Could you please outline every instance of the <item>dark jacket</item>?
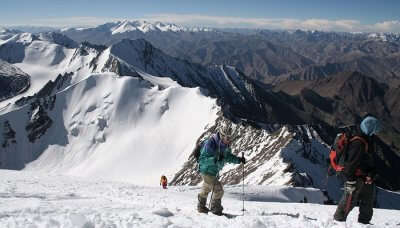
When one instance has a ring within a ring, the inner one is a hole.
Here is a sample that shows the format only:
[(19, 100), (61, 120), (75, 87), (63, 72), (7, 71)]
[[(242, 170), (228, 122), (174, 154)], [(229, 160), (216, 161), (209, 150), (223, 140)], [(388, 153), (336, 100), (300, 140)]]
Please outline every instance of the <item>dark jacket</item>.
[(347, 180), (351, 181), (355, 180), (359, 177), (363, 178), (367, 176), (374, 178), (376, 175), (376, 170), (374, 158), (375, 148), (375, 144), (373, 136), (369, 136), (362, 134), (359, 129), (354, 135), (364, 138), (368, 145), (368, 149), (366, 152), (366, 146), (362, 141), (357, 139), (349, 143), (348, 148), (346, 152), (345, 159), (345, 164), (344, 175)]
[(224, 144), (220, 138), (218, 133), (211, 136), (203, 145), (199, 159), (199, 167), (200, 173), (213, 176), (217, 176), (220, 170), (224, 167), (225, 163), (229, 163), (238, 164), (240, 163), (240, 158), (232, 154), (229, 146)]

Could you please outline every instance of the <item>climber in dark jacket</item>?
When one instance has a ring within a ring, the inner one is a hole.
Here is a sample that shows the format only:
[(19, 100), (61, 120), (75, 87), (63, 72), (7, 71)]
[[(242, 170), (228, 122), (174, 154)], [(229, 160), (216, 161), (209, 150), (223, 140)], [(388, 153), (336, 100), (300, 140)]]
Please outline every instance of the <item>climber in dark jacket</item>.
[[(233, 129), (225, 124), (221, 128), (217, 133), (212, 135), (203, 145), (199, 159), (199, 170), (203, 181), (203, 185), (201, 191), (198, 195), (198, 201), (197, 210), (201, 213), (208, 213), (209, 210), (214, 214), (218, 215), (222, 215), (223, 208), (221, 204), (221, 200), (224, 193), (222, 184), (218, 179), (219, 173), (226, 163), (230, 163), (237, 164), (246, 162), (244, 157), (238, 157), (232, 154), (230, 144), (233, 134)], [(210, 210), (206, 206), (207, 197), (210, 192), (212, 192), (211, 205)]]
[(361, 122), (360, 126), (355, 134), (358, 138), (351, 141), (345, 154), (345, 167), (343, 173), (345, 180), (344, 189), (344, 193), (338, 205), (333, 218), (338, 221), (346, 221), (347, 216), (356, 205), (359, 205), (359, 213), (358, 222), (361, 223), (368, 224), (372, 218), (376, 187), (374, 181), (376, 178), (376, 171), (374, 159), (375, 145), (374, 137), (381, 129), (381, 125), (379, 120), (372, 116), (366, 116)]

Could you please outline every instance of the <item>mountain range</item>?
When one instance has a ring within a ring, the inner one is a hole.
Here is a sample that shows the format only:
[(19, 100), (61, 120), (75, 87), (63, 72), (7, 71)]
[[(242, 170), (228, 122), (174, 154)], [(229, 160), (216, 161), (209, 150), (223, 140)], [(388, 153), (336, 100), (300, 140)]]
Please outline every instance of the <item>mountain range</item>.
[[(97, 44), (111, 45), (123, 39), (133, 39), (144, 38), (155, 46), (169, 55), (204, 65), (223, 64), (234, 66), (248, 76), (263, 83), (275, 83), (283, 78), (309, 80), (330, 76), (346, 71), (357, 71), (395, 87), (399, 86), (399, 75), (400, 70), (397, 63), (399, 62), (400, 34), (386, 33), (345, 33), (297, 30), (293, 31), (247, 30), (243, 33), (239, 30), (198, 29), (193, 32), (188, 29), (161, 30), (155, 29), (143, 32), (139, 29), (144, 26), (135, 21), (130, 22), (126, 21), (102, 25), (91, 29), (75, 30), (63, 30), (62, 33), (79, 42), (88, 41)], [(126, 30), (122, 33), (112, 34), (112, 28), (126, 26), (127, 22), (130, 26), (138, 25), (136, 30)], [(153, 27), (158, 27), (156, 23)]]

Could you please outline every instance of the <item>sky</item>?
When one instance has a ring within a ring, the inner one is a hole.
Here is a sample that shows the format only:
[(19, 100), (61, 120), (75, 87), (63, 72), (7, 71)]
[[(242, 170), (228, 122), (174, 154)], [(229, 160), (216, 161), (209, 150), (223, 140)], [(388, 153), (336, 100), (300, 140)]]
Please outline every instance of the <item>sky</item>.
[(174, 23), (187, 26), (197, 26), (237, 28), (299, 29), (343, 31), (358, 32), (364, 31), (387, 32), (400, 32), (400, 0), (394, 0), (271, 0), (200, 0), (95, 0), (38, 0), (34, 1), (28, 0), (1, 0), (0, 5), (0, 26), (32, 25), (37, 26), (69, 27), (80, 26), (94, 26), (107, 22), (127, 19), (132, 20), (141, 19)]

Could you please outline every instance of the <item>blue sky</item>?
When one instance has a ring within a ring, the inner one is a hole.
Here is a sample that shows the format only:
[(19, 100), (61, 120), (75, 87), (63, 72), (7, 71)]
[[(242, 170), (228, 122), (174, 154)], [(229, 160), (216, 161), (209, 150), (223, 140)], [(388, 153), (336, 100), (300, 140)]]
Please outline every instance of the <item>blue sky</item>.
[(215, 27), (230, 27), (293, 28), (352, 31), (363, 30), (400, 31), (400, 0), (285, 0), (246, 0), (233, 0), (227, 1), (213, 0), (92, 0), (3, 0), (0, 3), (0, 26), (19, 25), (79, 26), (97, 25), (109, 21), (124, 19), (138, 19), (159, 20), (186, 25), (197, 25)]

